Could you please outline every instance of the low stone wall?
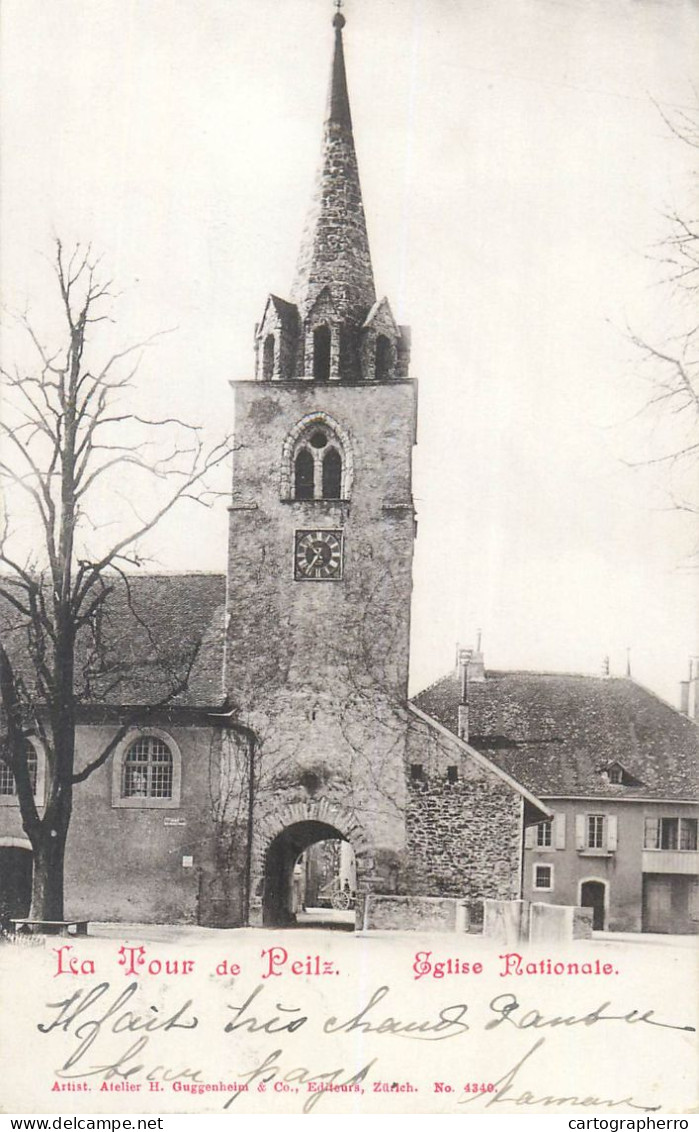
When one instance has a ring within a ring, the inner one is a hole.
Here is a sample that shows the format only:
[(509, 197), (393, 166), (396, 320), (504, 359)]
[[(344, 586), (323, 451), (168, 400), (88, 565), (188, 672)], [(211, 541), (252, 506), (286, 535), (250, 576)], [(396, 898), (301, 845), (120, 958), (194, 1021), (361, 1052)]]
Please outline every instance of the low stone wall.
[(592, 909), (586, 908), (520, 900), (506, 901), (485, 899), (483, 935), (500, 944), (516, 944), (521, 942), (540, 943), (563, 943), (578, 939), (588, 939), (592, 937)]
[[(506, 945), (522, 943), (564, 943), (576, 939), (589, 939), (592, 935), (592, 909), (525, 901), (484, 900), (481, 905), (483, 910), (482, 931), (484, 936), (495, 943)], [(428, 897), (409, 895), (386, 895), (369, 893), (358, 895), (356, 914), (356, 930), (405, 930), (467, 933), (481, 930), (477, 904), (453, 897)]]
[(456, 898), (384, 895), (370, 893), (359, 896), (358, 900), (356, 926), (358, 930), (425, 930), (441, 932), (463, 932), (467, 930), (467, 912), (465, 904)]
[(522, 900), (503, 900), (485, 899), (483, 903), (484, 907), (483, 934), (488, 938), (500, 944), (515, 944), (527, 938), (529, 929), (529, 902)]
[(566, 943), (574, 938), (574, 906), (556, 905), (539, 902), (532, 902), (529, 911), (529, 942), (533, 944), (540, 943)]

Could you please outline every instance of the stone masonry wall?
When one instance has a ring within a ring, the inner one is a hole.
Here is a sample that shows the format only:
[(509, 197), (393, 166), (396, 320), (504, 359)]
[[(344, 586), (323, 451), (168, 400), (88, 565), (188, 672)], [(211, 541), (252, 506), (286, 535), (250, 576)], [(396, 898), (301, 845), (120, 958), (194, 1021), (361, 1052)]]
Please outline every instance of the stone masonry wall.
[(484, 897), (514, 898), (518, 893), (519, 830), (520, 806), (518, 797), (504, 785), (500, 786), (490, 782), (485, 777), (480, 781), (460, 782), (455, 784), (411, 782), (407, 816), (407, 834), (409, 849), (410, 890), (416, 894), (456, 896), (470, 899)]
[(420, 895), (459, 897), (465, 899), (491, 898), (510, 899), (520, 896), (521, 822), (521, 796), (493, 770), (473, 758), (456, 738), (441, 734), (422, 722), (412, 727), (408, 747), (408, 796), (406, 818), (408, 858), (403, 880), (404, 891)]

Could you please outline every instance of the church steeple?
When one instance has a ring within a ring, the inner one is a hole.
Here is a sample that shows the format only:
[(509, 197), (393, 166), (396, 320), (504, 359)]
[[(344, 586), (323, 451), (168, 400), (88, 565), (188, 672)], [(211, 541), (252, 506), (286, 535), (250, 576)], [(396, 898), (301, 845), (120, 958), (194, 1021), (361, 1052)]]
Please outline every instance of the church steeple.
[(328, 120), (343, 124), (351, 133), (352, 125), (343, 49), (342, 30), (347, 22), (339, 10), (332, 21), (335, 29), (335, 45), (328, 102)]
[(343, 46), (344, 15), (338, 10), (333, 18), (334, 48), (320, 162), (315, 190), (303, 234), (292, 293), (293, 303), (270, 294), (261, 322), (256, 327), (256, 380), (369, 382), (399, 380), (408, 377), (410, 346), (408, 329), (397, 326), (386, 298), (377, 301), (353, 132)]
[(353, 133), (344, 57), (343, 38), (344, 16), (338, 11), (334, 17), (335, 41), (321, 156), (314, 195), (304, 230), (292, 295), (303, 317), (307, 314), (322, 290), (327, 287), (339, 317), (360, 326), (376, 299), (369, 245)]

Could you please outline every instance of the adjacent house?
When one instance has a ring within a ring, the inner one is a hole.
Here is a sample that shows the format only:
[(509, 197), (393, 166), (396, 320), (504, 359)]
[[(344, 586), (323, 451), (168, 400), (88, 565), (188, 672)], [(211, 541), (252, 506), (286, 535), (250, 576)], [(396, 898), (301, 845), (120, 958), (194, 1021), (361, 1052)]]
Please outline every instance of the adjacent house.
[(690, 933), (699, 931), (699, 864), (697, 787), (699, 783), (699, 728), (696, 722), (629, 678), (533, 672), (485, 671), (481, 652), (462, 653), (456, 670), (419, 694), (414, 702), (530, 789), (553, 811), (553, 818), (526, 830), (523, 857), (522, 895), (529, 900), (592, 907), (594, 928), (602, 930)]

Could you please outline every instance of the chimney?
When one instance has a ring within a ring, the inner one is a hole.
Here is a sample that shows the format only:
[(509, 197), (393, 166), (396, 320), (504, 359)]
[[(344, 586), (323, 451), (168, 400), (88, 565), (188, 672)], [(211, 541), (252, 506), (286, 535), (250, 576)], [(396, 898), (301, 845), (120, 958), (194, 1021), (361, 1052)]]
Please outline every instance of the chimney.
[(687, 713), (689, 717), (695, 720), (699, 720), (699, 657), (691, 657), (689, 662), (688, 699)]
[(689, 698), (690, 684), (689, 680), (680, 681), (680, 710), (684, 715), (689, 715)]
[(477, 638), (476, 649), (473, 650), (468, 664), (468, 678), (469, 682), (485, 682), (484, 660), (481, 646), (482, 642), (482, 633), (480, 628), (477, 633)]
[(609, 677), (610, 673), (610, 659), (608, 655), (603, 657), (602, 668), (602, 673), (601, 673), (603, 677)]
[(458, 649), (458, 669), (460, 685), (460, 696), (458, 710), (457, 734), (463, 741), (468, 741), (469, 733), (468, 687), (470, 676), (470, 666), (474, 651), (470, 649)]

